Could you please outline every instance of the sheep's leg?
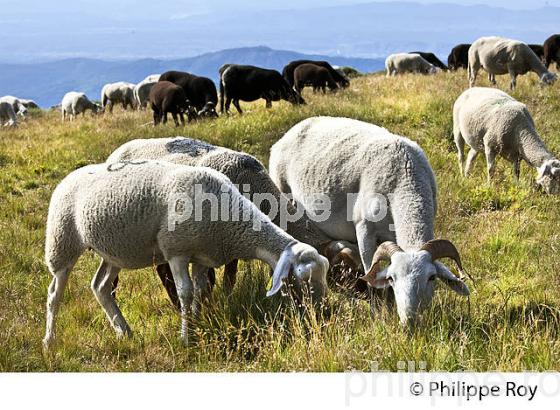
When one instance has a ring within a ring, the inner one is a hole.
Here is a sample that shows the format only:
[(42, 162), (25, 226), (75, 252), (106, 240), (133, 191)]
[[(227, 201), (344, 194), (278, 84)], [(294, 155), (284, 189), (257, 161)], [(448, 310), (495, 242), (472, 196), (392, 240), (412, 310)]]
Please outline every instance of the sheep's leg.
[[(229, 113), (230, 106), (232, 102), (232, 98), (228, 96), (227, 95), (225, 102), (225, 110), (226, 114), (230, 114)], [(223, 113), (223, 110), (222, 111)]]
[(207, 274), (208, 270), (206, 266), (198, 264), (192, 264), (192, 273), (194, 288), (194, 298), (192, 306), (193, 314), (194, 318), (198, 318), (200, 314), (202, 304), (209, 302), (211, 298), (211, 289)]
[(160, 115), (159, 111), (155, 109), (153, 109), (153, 118), (154, 126), (157, 126), (159, 124), (161, 116)]
[(514, 73), (510, 71), (511, 81), (510, 85), (510, 89), (513, 91), (516, 87), (516, 79), (517, 75)]
[(239, 100), (238, 99), (234, 99), (233, 102), (234, 105), (240, 115), (244, 114), (243, 113), (239, 104)]
[(478, 154), (478, 152), (472, 148), (471, 148), (467, 156), (467, 158), (464, 169), (464, 178), (468, 177), (474, 161), (476, 158)]
[(468, 71), (469, 87), (474, 87), (478, 73), (480, 67), (474, 64), (471, 65), (469, 62)]
[(165, 288), (169, 298), (175, 307), (180, 311), (181, 307), (172, 273), (169, 264), (157, 265), (156, 269), (161, 281)]
[(113, 328), (119, 336), (125, 335), (130, 337), (132, 333), (130, 328), (116, 303), (115, 299), (112, 294), (112, 285), (120, 270), (120, 268), (109, 264), (103, 259), (91, 283), (91, 289), (100, 305), (101, 305)]
[(270, 99), (266, 99), (266, 104), (265, 106), (267, 109), (272, 108), (272, 101)]
[(458, 160), (459, 164), (460, 172), (462, 176), (465, 176), (464, 171), (463, 165), (464, 163), (464, 154), (465, 142), (462, 136), (458, 127), (454, 127), (454, 140), (457, 148), (458, 154)]
[(180, 112), (179, 114), (179, 118), (182, 126), (184, 126), (185, 125), (185, 121), (183, 112)]
[(236, 276), (238, 268), (238, 261), (239, 260), (235, 259), (229, 263), (225, 265), (223, 282), (224, 284), (224, 291), (227, 296), (231, 295), (236, 281)]
[(521, 158), (516, 158), (518, 159), (514, 160), (513, 165), (514, 176), (517, 182), (518, 181), (519, 181), (520, 176), (520, 172)]
[(494, 176), (495, 170), (495, 161), (496, 155), (494, 151), (491, 147), (487, 146), (485, 146), (485, 152), (487, 163), (488, 182), (492, 182), (491, 181)]
[(187, 343), (188, 333), (189, 316), (194, 296), (193, 291), (193, 284), (188, 271), (188, 265), (189, 259), (185, 257), (174, 257), (169, 259), (168, 263), (169, 263), (177, 289), (177, 291), (181, 307), (181, 336), (184, 342)]
[(178, 119), (177, 114), (174, 110), (171, 114), (172, 114), (172, 117), (174, 121), (176, 127), (178, 127), (180, 125)]
[(490, 83), (494, 86), (498, 85), (497, 84), (495, 77), (495, 74), (489, 73), (488, 74), (488, 79)]
[(46, 348), (50, 347), (55, 337), (55, 330), (56, 318), (67, 282), (69, 273), (75, 263), (72, 263), (69, 267), (53, 272), (52, 271), (53, 278), (49, 286), (46, 307), (47, 314), (46, 315), (46, 329), (45, 336), (43, 340), (43, 343)]

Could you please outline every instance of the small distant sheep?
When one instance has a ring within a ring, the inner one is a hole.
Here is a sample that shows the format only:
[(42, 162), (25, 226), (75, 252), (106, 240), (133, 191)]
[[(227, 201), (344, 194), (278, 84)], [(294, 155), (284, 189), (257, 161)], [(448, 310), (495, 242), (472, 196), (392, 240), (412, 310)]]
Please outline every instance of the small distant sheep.
[(135, 86), (133, 91), (135, 102), (137, 109), (144, 109), (147, 107), (149, 98), (149, 93), (152, 87), (155, 83), (159, 81), (160, 75), (158, 74), (153, 74), (148, 76), (140, 82)]
[(560, 69), (560, 34), (554, 34), (547, 39), (543, 44), (544, 62), (546, 68), (548, 69), (551, 63), (555, 61), (557, 69)]
[(120, 103), (125, 111), (129, 105), (132, 110), (135, 106), (134, 91), (135, 84), (124, 82), (117, 82), (115, 83), (106, 84), (102, 89), (101, 96), (101, 103), (104, 111), (107, 107), (112, 114), (113, 105)]
[(448, 66), (450, 70), (456, 70), (460, 68), (467, 69), (468, 67), (468, 51), (471, 45), (472, 44), (459, 44), (452, 49), (448, 57)]
[(77, 115), (81, 113), (85, 117), (85, 110), (91, 110), (93, 114), (96, 114), (102, 110), (101, 106), (92, 102), (88, 98), (84, 93), (80, 92), (76, 92), (72, 91), (67, 93), (63, 98), (60, 107), (62, 115), (63, 123), (68, 115), (70, 121), (74, 120)]
[(13, 127), (17, 126), (17, 117), (12, 105), (9, 103), (4, 101), (0, 101), (0, 125), (3, 126), (13, 126)]
[(5, 96), (0, 98), (0, 102), (4, 102), (9, 103), (12, 107), (15, 113), (25, 119), (27, 115), (28, 111), (24, 104), (23, 104), (19, 98), (12, 96)]
[(431, 64), (418, 54), (406, 53), (400, 53), (398, 54), (393, 54), (388, 56), (385, 63), (387, 77), (399, 74), (410, 73), (435, 74), (438, 70), (435, 66)]
[(184, 115), (186, 112), (189, 122), (196, 118), (196, 111), (187, 98), (185, 92), (182, 87), (168, 81), (159, 81), (151, 87), (149, 95), (149, 100), (153, 113), (154, 126), (157, 126), (160, 122), (167, 123), (167, 116), (170, 112), (177, 127), (179, 125), (178, 116), (183, 126), (185, 124)]
[(471, 46), (468, 53), (469, 57), (468, 77), (470, 87), (474, 87), (478, 71), (482, 68), (489, 73), (489, 78), (492, 84), (496, 85), (495, 75), (510, 74), (511, 78), (510, 89), (515, 89), (517, 76), (525, 74), (531, 71), (536, 73), (539, 77), (542, 83), (549, 85), (555, 82), (557, 78), (556, 75), (548, 71), (539, 58), (531, 49), (528, 45), (522, 42), (500, 37), (482, 37), (475, 41)]
[(324, 93), (326, 92), (326, 88), (328, 85), (329, 90), (334, 91), (338, 89), (338, 85), (330, 73), (329, 70), (323, 67), (310, 63), (299, 65), (294, 71), (294, 78), (293, 82), (295, 91), (300, 94), (305, 86), (311, 86), (315, 92), (320, 90)]
[[(145, 161), (90, 165), (71, 172), (55, 189), (50, 202), (46, 230), (45, 261), (53, 278), (48, 290), (46, 332), (43, 341), (46, 348), (54, 341), (55, 321), (70, 272), (81, 254), (89, 248), (101, 256), (101, 263), (91, 283), (91, 288), (117, 335), (131, 335), (131, 330), (111, 293), (112, 283), (122, 268), (136, 269), (168, 262), (176, 284), (181, 307), (181, 336), (186, 340), (191, 308), (195, 317), (202, 303), (209, 295), (207, 269), (228, 263), (233, 259), (251, 260), (257, 259), (269, 264), (274, 270), (271, 290), (266, 295), (271, 296), (280, 290), (288, 275), (293, 274), (298, 283), (308, 284), (313, 302), (320, 303), (327, 291), (326, 278), (329, 262), (309, 245), (299, 242), (279, 228), (251, 202), (241, 194), (223, 174), (206, 167), (193, 167), (165, 162), (167, 161)], [(190, 212), (186, 211), (189, 198), (191, 206), (197, 207), (197, 198), (209, 196), (218, 199), (217, 207), (202, 204)], [(169, 214), (174, 208), (177, 213), (176, 219)], [(192, 275), (188, 268), (189, 262), (193, 264)], [(216, 216), (215, 210), (220, 210), (220, 216)]]
[[(522, 159), (538, 171), (537, 183), (543, 187), (548, 194), (560, 194), (560, 162), (548, 150), (536, 131), (534, 122), (526, 106), (502, 91), (491, 88), (474, 87), (464, 92), (455, 102), (453, 112), (453, 129), (455, 142), (458, 150), (458, 156), (461, 173), (467, 178), (473, 162), (479, 153), (484, 153), (487, 161), (488, 177), (489, 182), (495, 172), (495, 158), (499, 155), (513, 163), (514, 175), (518, 180), (520, 172), (520, 163)], [(466, 162), (463, 168), (465, 142), (471, 147)]]
[(448, 70), (448, 68), (435, 54), (431, 52), (413, 51), (409, 53), (412, 54), (417, 54), (419, 55), (431, 64), (440, 69), (444, 71)]

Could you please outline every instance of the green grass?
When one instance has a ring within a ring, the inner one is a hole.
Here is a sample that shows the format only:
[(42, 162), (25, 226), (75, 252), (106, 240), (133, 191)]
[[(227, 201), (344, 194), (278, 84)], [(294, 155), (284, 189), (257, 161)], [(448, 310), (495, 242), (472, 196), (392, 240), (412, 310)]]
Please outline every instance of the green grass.
[[(349, 89), (327, 96), (305, 93), (309, 105), (295, 108), (283, 102), (266, 111), (263, 102), (244, 104), (246, 113), (176, 129), (172, 126), (150, 127), (150, 113), (117, 112), (97, 118), (88, 117), (62, 125), (58, 113), (37, 113), (15, 130), (0, 129), (0, 371), (343, 371), (349, 369), (369, 370), (373, 361), (378, 361), (380, 369), (397, 370), (398, 361), (425, 361), (428, 370), (476, 370), (481, 371), (560, 370), (560, 197), (547, 197), (533, 189), (534, 171), (524, 165), (520, 183), (514, 182), (510, 164), (500, 160), (495, 183), (487, 185), (484, 164), (480, 157), (469, 181), (459, 175), (452, 135), (452, 104), (467, 85), (465, 72), (393, 78), (375, 75), (355, 79)], [(199, 322), (187, 347), (179, 339), (179, 316), (171, 306), (152, 269), (122, 272), (118, 301), (133, 330), (133, 339), (118, 340), (88, 287), (100, 259), (90, 251), (83, 255), (71, 274), (58, 322), (57, 345), (48, 353), (42, 352), (46, 291), (51, 278), (43, 262), (44, 228), (50, 195), (58, 182), (70, 171), (85, 164), (101, 162), (117, 147), (132, 138), (186, 135), (251, 153), (267, 164), (269, 147), (297, 122), (312, 115), (346, 116), (375, 123), (417, 141), (425, 150), (436, 173), (439, 187), (439, 210), (436, 223), (437, 236), (452, 240), (460, 249), (466, 270), (478, 280), (470, 300), (462, 299), (441, 287), (417, 332), (411, 335), (399, 327), (396, 312), (383, 312), (373, 320), (366, 302), (350, 300), (332, 292), (328, 298), (333, 314), (323, 321), (302, 320), (285, 301), (264, 298), (269, 269), (260, 262), (243, 263), (233, 297), (227, 301), (218, 286), (213, 307)], [(513, 96), (529, 106), (541, 134), (552, 151), (560, 154), (560, 86), (540, 88), (534, 75), (523, 76)], [(506, 89), (509, 79), (499, 78), (500, 88)]]

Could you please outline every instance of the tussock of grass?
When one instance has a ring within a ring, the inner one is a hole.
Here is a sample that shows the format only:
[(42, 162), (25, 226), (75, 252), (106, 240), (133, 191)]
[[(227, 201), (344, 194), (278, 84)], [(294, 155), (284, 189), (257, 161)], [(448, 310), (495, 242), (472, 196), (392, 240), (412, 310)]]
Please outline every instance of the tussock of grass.
[[(247, 113), (189, 125), (184, 128), (143, 126), (150, 121), (150, 114), (116, 110), (114, 114), (62, 124), (57, 113), (37, 113), (16, 130), (0, 129), (0, 356), (0, 371), (343, 371), (349, 369), (369, 370), (376, 360), (380, 369), (397, 370), (398, 361), (425, 361), (428, 370), (560, 370), (560, 281), (559, 234), (560, 198), (544, 196), (533, 188), (534, 171), (523, 165), (521, 182), (514, 183), (510, 164), (500, 160), (495, 183), (487, 185), (483, 160), (479, 158), (469, 181), (460, 177), (452, 137), (452, 104), (467, 85), (465, 72), (439, 74), (433, 77), (411, 76), (395, 78), (373, 75), (354, 80), (349, 89), (328, 96), (306, 92), (307, 106), (295, 108), (285, 103), (274, 104), (273, 110), (264, 110), (264, 103), (243, 104)], [(378, 124), (418, 142), (425, 150), (436, 173), (440, 192), (436, 235), (453, 240), (460, 249), (466, 269), (476, 278), (476, 287), (468, 302), (441, 288), (417, 331), (411, 335), (399, 327), (395, 312), (383, 311), (372, 320), (367, 302), (349, 300), (335, 293), (329, 296), (330, 314), (323, 321), (302, 317), (284, 300), (264, 298), (269, 268), (258, 262), (242, 263), (237, 286), (229, 301), (217, 287), (213, 308), (205, 313), (193, 331), (190, 346), (184, 347), (178, 338), (179, 320), (152, 269), (122, 272), (118, 301), (135, 334), (131, 340), (117, 340), (88, 287), (99, 260), (91, 251), (84, 254), (72, 272), (58, 323), (58, 345), (49, 355), (42, 352), (46, 290), (51, 277), (43, 263), (44, 229), (49, 198), (56, 184), (70, 171), (84, 165), (103, 161), (116, 147), (130, 139), (185, 135), (254, 154), (266, 164), (270, 146), (298, 121), (313, 115), (347, 116)], [(551, 150), (560, 154), (559, 87), (540, 88), (533, 76), (523, 76), (513, 96), (528, 104), (541, 134)], [(508, 79), (499, 78), (500, 88), (506, 89)]]

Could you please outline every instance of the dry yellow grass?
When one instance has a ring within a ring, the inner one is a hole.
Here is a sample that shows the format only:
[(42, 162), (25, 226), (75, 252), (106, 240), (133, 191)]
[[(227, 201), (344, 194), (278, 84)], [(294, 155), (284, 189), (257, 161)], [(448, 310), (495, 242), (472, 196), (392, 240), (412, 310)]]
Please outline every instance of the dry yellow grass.
[[(354, 80), (348, 90), (324, 96), (306, 92), (308, 106), (297, 108), (283, 102), (266, 111), (263, 102), (244, 104), (246, 116), (234, 115), (181, 128), (142, 126), (150, 121), (150, 113), (119, 112), (99, 118), (82, 118), (72, 123), (61, 123), (58, 113), (38, 113), (15, 130), (0, 129), (0, 347), (0, 371), (343, 371), (349, 369), (369, 369), (372, 361), (379, 361), (379, 368), (396, 370), (399, 360), (425, 361), (429, 370), (560, 370), (560, 260), (558, 256), (560, 233), (560, 198), (544, 196), (533, 188), (534, 171), (523, 165), (521, 182), (515, 184), (509, 164), (499, 162), (498, 177), (493, 185), (486, 184), (485, 169), (480, 158), (471, 179), (465, 180), (459, 175), (452, 135), (451, 105), (467, 84), (465, 72), (395, 78), (373, 75)], [(149, 269), (123, 272), (118, 297), (120, 305), (135, 334), (131, 340), (117, 340), (88, 287), (99, 260), (93, 253), (84, 254), (71, 274), (58, 325), (58, 343), (53, 351), (44, 355), (40, 342), (44, 331), (45, 296), (50, 276), (43, 262), (44, 228), (50, 194), (58, 182), (70, 171), (85, 164), (103, 161), (117, 146), (133, 138), (186, 135), (254, 154), (266, 164), (270, 146), (297, 121), (315, 115), (346, 116), (372, 122), (415, 140), (424, 148), (436, 173), (440, 192), (436, 228), (437, 236), (454, 240), (462, 254), (467, 270), (479, 280), (469, 303), (441, 288), (419, 330), (412, 336), (399, 328), (395, 312), (386, 312), (372, 320), (366, 303), (331, 294), (329, 301), (334, 312), (328, 320), (318, 323), (302, 321), (285, 303), (264, 299), (268, 268), (257, 262), (243, 264), (233, 299), (226, 301), (218, 287), (214, 308), (199, 322), (192, 345), (184, 347), (178, 338), (179, 317), (167, 300), (155, 274)], [(559, 86), (540, 88), (534, 75), (522, 77), (513, 96), (528, 105), (543, 138), (554, 152), (560, 153)], [(508, 86), (507, 78), (498, 79), (503, 90)]]

